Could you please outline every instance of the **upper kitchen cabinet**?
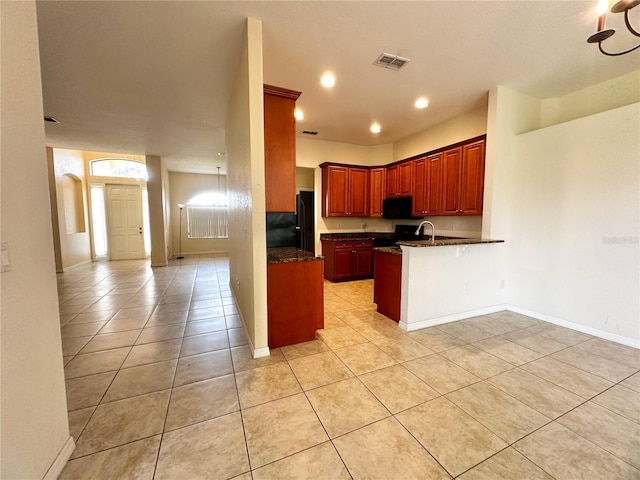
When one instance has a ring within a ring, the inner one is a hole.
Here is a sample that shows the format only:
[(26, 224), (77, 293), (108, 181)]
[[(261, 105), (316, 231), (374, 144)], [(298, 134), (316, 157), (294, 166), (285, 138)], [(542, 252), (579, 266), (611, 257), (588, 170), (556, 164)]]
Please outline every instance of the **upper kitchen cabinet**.
[(412, 196), (412, 162), (406, 161), (386, 168), (386, 185), (387, 189), (385, 198), (408, 196)]
[(371, 168), (369, 173), (370, 177), (369, 187), (370, 191), (369, 217), (382, 217), (382, 209), (383, 199), (385, 198), (386, 190), (386, 168), (382, 167), (375, 168)]
[(266, 212), (295, 212), (296, 208), (295, 199), (296, 195), (295, 172), (296, 164), (295, 119), (294, 114), (296, 101), (299, 96), (300, 92), (264, 84), (264, 132), (265, 154), (265, 180)]
[(484, 179), (485, 149), (485, 140), (481, 139), (443, 152), (442, 169), (442, 215), (482, 215)]
[(369, 169), (362, 167), (353, 167), (326, 163), (321, 165), (322, 171), (323, 198), (322, 207), (322, 217), (366, 217), (369, 213)]
[(441, 215), (442, 165), (442, 153), (435, 154), (413, 160), (413, 210), (412, 214), (415, 216), (434, 216)]
[(483, 140), (463, 146), (463, 158), (462, 163), (461, 182), (462, 186), (461, 191), (461, 213), (468, 215), (481, 215), (483, 208), (484, 176), (485, 168), (485, 141)]

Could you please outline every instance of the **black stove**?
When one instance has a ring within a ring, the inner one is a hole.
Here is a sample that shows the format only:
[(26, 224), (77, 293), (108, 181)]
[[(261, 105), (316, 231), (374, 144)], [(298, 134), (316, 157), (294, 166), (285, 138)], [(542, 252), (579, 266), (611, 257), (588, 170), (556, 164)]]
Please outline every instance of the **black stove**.
[(405, 240), (405, 241), (418, 239), (422, 239), (423, 235), (423, 227), (421, 227), (418, 235), (415, 235), (417, 225), (396, 225), (394, 236), (388, 235), (374, 238), (374, 247), (384, 247), (395, 246), (397, 241)]

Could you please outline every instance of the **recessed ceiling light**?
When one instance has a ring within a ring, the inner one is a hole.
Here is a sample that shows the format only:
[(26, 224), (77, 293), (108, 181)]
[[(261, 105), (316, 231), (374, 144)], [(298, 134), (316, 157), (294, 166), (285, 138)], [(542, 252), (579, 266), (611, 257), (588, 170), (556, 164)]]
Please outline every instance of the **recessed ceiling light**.
[(371, 132), (376, 134), (381, 132), (381, 127), (379, 124), (375, 123), (373, 124), (372, 124), (370, 128)]
[(415, 105), (416, 108), (421, 109), (425, 108), (429, 105), (429, 101), (425, 98), (420, 98), (416, 100)]
[(331, 88), (335, 86), (335, 77), (333, 74), (329, 73), (325, 73), (321, 78), (321, 83), (324, 87), (329, 88)]
[(226, 156), (226, 152), (218, 152), (217, 154), (219, 157)]
[(300, 109), (296, 109), (294, 113), (296, 120), (300, 121), (304, 119), (304, 115), (302, 111)]

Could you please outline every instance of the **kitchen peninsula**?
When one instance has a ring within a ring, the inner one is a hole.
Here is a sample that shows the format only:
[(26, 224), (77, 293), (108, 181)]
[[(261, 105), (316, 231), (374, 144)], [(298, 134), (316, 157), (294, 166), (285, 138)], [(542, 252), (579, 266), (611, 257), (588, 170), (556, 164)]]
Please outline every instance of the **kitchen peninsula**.
[[(504, 246), (504, 241), (475, 238), (439, 238), (433, 240), (397, 241), (399, 247), (375, 248), (375, 266), (374, 289), (376, 299), (379, 303), (379, 311), (388, 316), (388, 311), (395, 312), (400, 328), (410, 331), (497, 311), (504, 310), (506, 266), (501, 251)], [(387, 293), (397, 289), (399, 280), (399, 294), (390, 299)]]

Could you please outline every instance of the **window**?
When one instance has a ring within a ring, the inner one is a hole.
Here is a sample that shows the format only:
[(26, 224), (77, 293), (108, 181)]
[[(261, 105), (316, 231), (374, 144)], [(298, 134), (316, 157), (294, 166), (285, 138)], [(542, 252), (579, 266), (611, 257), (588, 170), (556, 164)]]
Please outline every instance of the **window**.
[(186, 207), (187, 211), (187, 233), (189, 239), (222, 238), (228, 238), (227, 217), (227, 199), (226, 195), (219, 192), (206, 192), (193, 198)]
[(96, 257), (106, 256), (108, 252), (108, 248), (105, 201), (105, 187), (101, 184), (92, 184), (90, 189), (91, 195), (92, 222), (93, 230), (94, 254), (95, 252)]
[(134, 160), (114, 158), (106, 158), (90, 161), (90, 167), (91, 175), (94, 176), (125, 178), (141, 180), (148, 180), (147, 172), (145, 164)]

